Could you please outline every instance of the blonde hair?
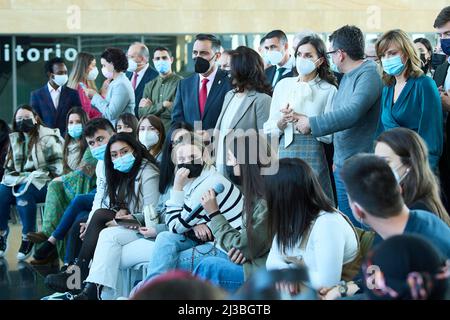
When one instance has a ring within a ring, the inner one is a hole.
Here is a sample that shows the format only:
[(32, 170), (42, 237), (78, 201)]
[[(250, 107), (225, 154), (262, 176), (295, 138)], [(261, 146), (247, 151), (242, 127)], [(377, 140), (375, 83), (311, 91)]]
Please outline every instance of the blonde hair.
[[(396, 46), (402, 53), (402, 55), (406, 57), (405, 69), (407, 78), (418, 78), (424, 74), (421, 68), (421, 61), (419, 56), (412, 41), (406, 32), (397, 29), (386, 32), (375, 45), (376, 53), (382, 64), (382, 58), (391, 45)], [(395, 77), (387, 74), (386, 72), (383, 72), (383, 80), (386, 85), (393, 85), (395, 81)]]
[(97, 90), (96, 86), (95, 81), (86, 80), (87, 76), (87, 71), (91, 62), (96, 59), (92, 54), (83, 52), (78, 53), (71, 71), (68, 82), (68, 87), (77, 90), (80, 82), (87, 82), (89, 88)]

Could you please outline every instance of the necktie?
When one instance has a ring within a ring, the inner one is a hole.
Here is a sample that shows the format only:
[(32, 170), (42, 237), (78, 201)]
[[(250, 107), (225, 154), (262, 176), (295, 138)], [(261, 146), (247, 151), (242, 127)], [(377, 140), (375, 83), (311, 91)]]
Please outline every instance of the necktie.
[(135, 91), (137, 82), (138, 74), (137, 72), (136, 72), (133, 73), (132, 86)]
[(286, 70), (287, 69), (283, 67), (279, 67), (281, 68), (278, 68), (274, 77), (273, 83), (272, 86), (274, 88), (281, 78), (283, 74)]
[(202, 84), (199, 95), (199, 106), (200, 110), (201, 118), (203, 118), (207, 97), (207, 83), (210, 81), (206, 78), (205, 77), (202, 81)]

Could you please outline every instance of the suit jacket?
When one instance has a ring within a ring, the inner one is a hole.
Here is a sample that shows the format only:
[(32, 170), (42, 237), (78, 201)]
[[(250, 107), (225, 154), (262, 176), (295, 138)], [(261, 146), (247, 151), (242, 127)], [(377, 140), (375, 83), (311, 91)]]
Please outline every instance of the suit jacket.
[[(265, 74), (268, 82), (271, 87), (277, 70), (277, 67), (275, 66), (271, 66), (265, 70)], [(292, 70), (288, 73), (283, 75), (282, 76), (278, 81), (278, 82), (283, 79), (288, 77), (292, 77), (294, 76), (293, 69), (290, 69)]]
[(54, 105), (47, 84), (45, 86), (31, 93), (30, 104), (31, 106), (38, 114), (47, 127), (52, 128), (59, 128), (61, 136), (64, 136), (66, 131), (66, 119), (68, 111), (73, 107), (77, 106), (81, 107), (81, 103), (78, 92), (75, 90), (65, 86), (62, 87), (59, 100), (59, 104), (56, 109)]
[(206, 101), (203, 119), (200, 115), (199, 102), (199, 75), (195, 74), (179, 82), (173, 108), (172, 113), (172, 124), (179, 122), (186, 122), (193, 126), (196, 121), (202, 121), (202, 130), (214, 129), (218, 118), (221, 112), (225, 94), (232, 89), (230, 79), (227, 73), (221, 70), (218, 70)]
[[(138, 113), (140, 100), (142, 99), (145, 86), (145, 85), (158, 76), (158, 72), (154, 70), (151, 66), (149, 66), (143, 76), (143, 77), (139, 83), (135, 90), (135, 102), (136, 104), (134, 110), (135, 114), (139, 119), (139, 115)], [(126, 75), (131, 82), (132, 80), (133, 72), (127, 72)]]
[[(236, 94), (233, 89), (226, 94), (221, 112), (214, 131), (214, 144), (217, 149), (218, 145), (218, 140), (223, 138), (227, 142), (231, 141), (231, 139), (226, 137), (233, 134), (234, 131), (239, 129), (246, 131), (253, 128), (258, 134), (260, 130), (263, 130), (264, 123), (268, 120), (270, 112), (272, 98), (267, 94), (254, 91), (249, 91), (247, 95), (244, 99), (241, 106), (231, 122), (230, 128), (226, 128), (234, 130), (228, 133), (226, 135), (220, 134), (220, 127), (227, 109), (235, 94)], [(224, 164), (226, 159), (222, 159), (222, 161), (218, 161), (217, 164), (222, 165)], [(224, 172), (224, 168), (217, 167), (219, 172)], [(222, 153), (226, 158), (226, 152), (222, 149)], [(223, 148), (227, 148), (225, 144)]]
[(448, 61), (446, 61), (436, 69), (434, 76), (434, 80), (436, 83), (438, 87), (443, 86), (444, 86), (445, 81), (449, 67), (450, 65)]

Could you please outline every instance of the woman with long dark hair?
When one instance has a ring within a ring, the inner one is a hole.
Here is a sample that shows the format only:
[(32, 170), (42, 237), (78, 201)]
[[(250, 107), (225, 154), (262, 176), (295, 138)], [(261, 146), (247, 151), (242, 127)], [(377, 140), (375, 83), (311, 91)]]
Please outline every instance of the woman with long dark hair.
[[(159, 172), (154, 159), (140, 143), (132, 135), (125, 133), (119, 133), (110, 139), (105, 151), (105, 172), (106, 182), (104, 186), (97, 186), (97, 191), (102, 197), (101, 207), (90, 216), (87, 223), (88, 225), (80, 252), (74, 265), (80, 268), (82, 282), (87, 278), (89, 270), (88, 266), (94, 254), (100, 232), (104, 229), (106, 224), (111, 225), (117, 225), (111, 220), (118, 219), (133, 219), (142, 215), (146, 206), (156, 207), (160, 196), (158, 189)], [(69, 291), (67, 280), (71, 274), (72, 266), (68, 266), (67, 271), (54, 275), (47, 276), (46, 283), (49, 287), (59, 292)]]
[(66, 124), (67, 130), (64, 141), (63, 152), (63, 163), (64, 173), (66, 174), (77, 169), (80, 164), (86, 150), (87, 146), (86, 140), (82, 138), (83, 129), (88, 121), (87, 113), (80, 107), (73, 107), (68, 113), (66, 119)]
[(165, 131), (164, 126), (160, 118), (153, 115), (148, 115), (141, 118), (138, 124), (138, 134), (139, 140), (148, 150), (153, 157), (159, 162), (161, 161), (162, 152), (162, 148), (165, 140)]
[(115, 128), (117, 133), (119, 133), (124, 132), (129, 133), (137, 137), (138, 133), (138, 123), (139, 121), (135, 115), (130, 113), (123, 113), (118, 117), (117, 122)]
[[(273, 239), (272, 246), (266, 264), (267, 270), (292, 268), (299, 264), (303, 264), (308, 268), (311, 284), (315, 289), (334, 286), (340, 281), (344, 265), (351, 262), (358, 256), (358, 241), (356, 232), (346, 216), (338, 212), (324, 193), (315, 174), (310, 166), (304, 161), (300, 159), (280, 159), (278, 174), (266, 176), (266, 199), (269, 213), (269, 234)], [(299, 289), (294, 286), (289, 288), (290, 294), (297, 294)]]
[(62, 149), (62, 139), (58, 129), (51, 129), (44, 126), (36, 112), (29, 105), (23, 105), (18, 108), (14, 114), (13, 121), (13, 131), (10, 135), (10, 145), (6, 162), (5, 171), (0, 187), (0, 258), (4, 256), (6, 249), (9, 230), (8, 221), (10, 214), (10, 206), (15, 204), (23, 225), (22, 232), (22, 242), (17, 256), (17, 260), (25, 260), (31, 253), (34, 244), (26, 237), (28, 233), (36, 230), (36, 204), (44, 201), (46, 196), (48, 183), (55, 177), (60, 176), (63, 172)]
[(4, 172), (4, 167), (8, 150), (10, 145), (9, 140), (9, 135), (11, 131), (8, 124), (2, 119), (0, 119), (0, 179), (2, 179)]
[(311, 166), (318, 176), (320, 183), (326, 194), (330, 199), (334, 199), (329, 171), (323, 143), (332, 144), (332, 135), (316, 138), (309, 135), (303, 135), (297, 125), (298, 115), (302, 114), (309, 117), (321, 115), (330, 111), (333, 99), (337, 92), (337, 82), (330, 67), (327, 57), (325, 43), (316, 35), (304, 37), (300, 42), (295, 52), (296, 62), (296, 69), (299, 76), (281, 80), (276, 86), (273, 96), (269, 120), (265, 123), (264, 128), (265, 133), (280, 136), (279, 158), (299, 158), (304, 160)]

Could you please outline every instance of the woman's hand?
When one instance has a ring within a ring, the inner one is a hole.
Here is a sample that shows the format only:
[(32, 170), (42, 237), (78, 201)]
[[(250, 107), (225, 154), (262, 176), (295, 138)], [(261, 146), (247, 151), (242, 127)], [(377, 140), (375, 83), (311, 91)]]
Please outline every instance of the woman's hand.
[(342, 297), (338, 289), (338, 286), (333, 286), (335, 287), (327, 288), (323, 288), (318, 291), (319, 294), (319, 298), (322, 300), (335, 300)]
[(229, 259), (234, 263), (239, 265), (243, 265), (247, 260), (246, 259), (241, 251), (235, 248), (233, 248), (229, 250), (228, 255)]
[(279, 291), (284, 291), (289, 293), (290, 295), (294, 296), (299, 294), (301, 290), (301, 285), (300, 283), (284, 282), (279, 282), (277, 283), (276, 284), (276, 289)]
[(86, 223), (80, 223), (80, 236), (79, 236), (81, 240), (85, 240), (84, 239), (88, 226), (88, 224)]
[(88, 88), (84, 88), (86, 89), (83, 89), (85, 93), (86, 96), (90, 99), (92, 99), (97, 93), (97, 91), (93, 89)]
[(196, 225), (193, 229), (194, 232), (196, 237), (201, 240), (205, 242), (214, 240), (213, 239), (213, 237), (211, 231), (207, 225), (205, 224), (199, 224), (201, 225)]
[(190, 170), (186, 168), (181, 168), (177, 170), (174, 181), (174, 190), (178, 191), (182, 191), (184, 187), (188, 182), (189, 178), (188, 177), (190, 173)]
[(202, 206), (209, 215), (219, 211), (219, 205), (218, 207), (215, 191), (211, 189), (208, 191), (202, 196), (201, 201)]
[(146, 238), (155, 238), (157, 235), (156, 229), (153, 227), (148, 228), (146, 227), (140, 227), (139, 229), (139, 233), (143, 235)]

